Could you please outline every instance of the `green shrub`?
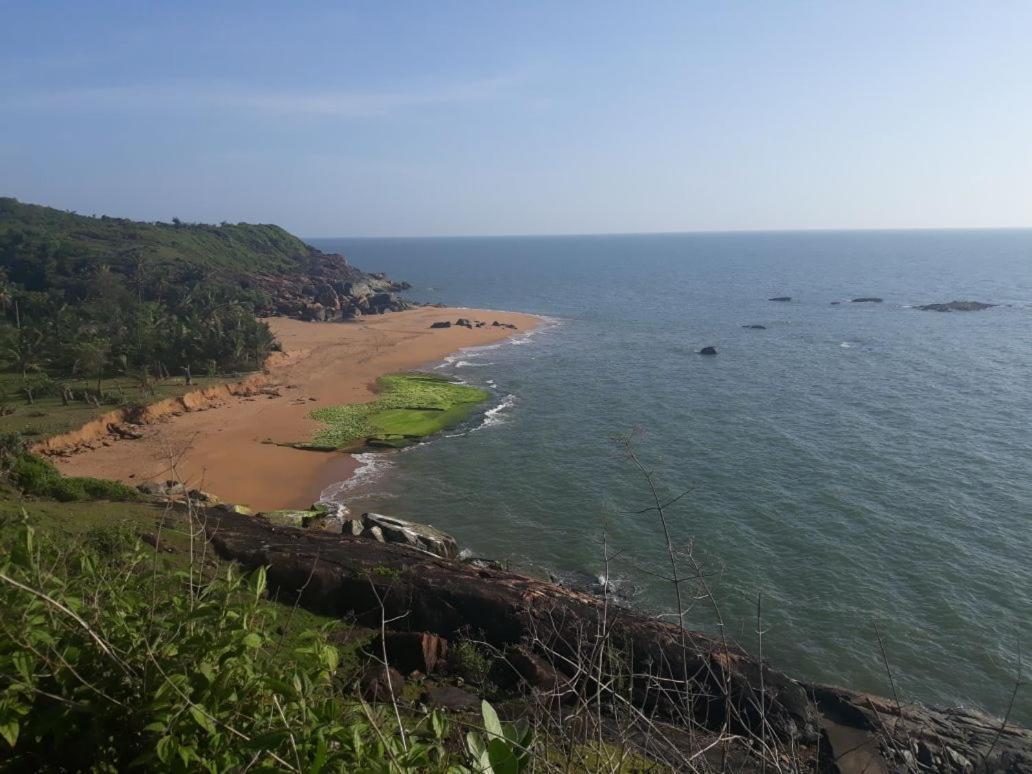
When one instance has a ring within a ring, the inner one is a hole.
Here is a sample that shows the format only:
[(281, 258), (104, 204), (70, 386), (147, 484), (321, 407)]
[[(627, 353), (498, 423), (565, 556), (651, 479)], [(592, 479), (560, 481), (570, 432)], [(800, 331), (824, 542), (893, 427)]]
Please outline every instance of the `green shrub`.
[(35, 455), (23, 451), (15, 455), (10, 455), (1, 461), (5, 467), (8, 480), (25, 494), (66, 502), (92, 500), (131, 501), (139, 498), (137, 491), (119, 482), (83, 477), (65, 477), (49, 462)]
[(464, 755), (444, 743), (450, 732), (444, 717), (435, 712), (404, 720), (404, 736), (394, 720), (354, 698), (338, 669), (339, 653), (319, 630), (305, 630), (282, 646), (272, 604), (266, 601), (264, 569), (244, 578), (228, 572), (204, 579), (193, 570), (155, 570), (152, 555), (117, 532), (90, 534), (83, 543), (72, 546), (40, 538), (29, 525), (20, 525), (13, 536), (6, 530), (0, 555), (0, 710), (0, 768), (12, 770), (95, 771), (113, 772), (126, 770), (209, 771), (467, 772)]

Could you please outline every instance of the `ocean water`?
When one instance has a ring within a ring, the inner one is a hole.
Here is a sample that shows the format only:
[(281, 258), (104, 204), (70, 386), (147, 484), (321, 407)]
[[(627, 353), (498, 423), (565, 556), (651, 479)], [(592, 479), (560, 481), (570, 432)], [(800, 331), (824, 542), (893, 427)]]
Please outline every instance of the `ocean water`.
[[(357, 265), (412, 282), (411, 298), (454, 305), (535, 312), (550, 318), (542, 329), (498, 346), (464, 351), (432, 368), (493, 390), (494, 400), (469, 424), (422, 446), (386, 455), (365, 455), (360, 475), (337, 490), (354, 508), (382, 511), (447, 529), (471, 552), (542, 572), (605, 573), (602, 533), (614, 558), (608, 572), (643, 610), (672, 610), (671, 587), (654, 576), (667, 562), (655, 513), (635, 513), (650, 505), (647, 486), (615, 439), (637, 428), (636, 449), (667, 497), (692, 490), (668, 510), (676, 541), (704, 563), (730, 635), (755, 653), (757, 597), (762, 597), (763, 655), (792, 675), (890, 694), (876, 630), (880, 633), (901, 698), (1005, 712), (1014, 686), (1018, 649), (1032, 650), (1032, 230), (715, 234), (517, 238), (312, 240), (321, 248), (342, 251)], [(969, 298), (1001, 305), (983, 312), (942, 314), (915, 310), (912, 305)], [(697, 601), (686, 618), (689, 627), (715, 632), (714, 615)], [(1032, 723), (1032, 690), (1020, 691), (1011, 718)], [(881, 304), (849, 303), (859, 296), (882, 296)], [(696, 354), (706, 344), (718, 347), (716, 358)]]

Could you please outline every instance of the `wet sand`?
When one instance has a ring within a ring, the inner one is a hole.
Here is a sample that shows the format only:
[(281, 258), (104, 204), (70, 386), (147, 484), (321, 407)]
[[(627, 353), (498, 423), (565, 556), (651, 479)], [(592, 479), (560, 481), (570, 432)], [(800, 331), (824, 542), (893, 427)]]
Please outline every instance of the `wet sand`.
[[(166, 418), (144, 427), (142, 439), (122, 440), (55, 460), (62, 473), (119, 480), (132, 484), (175, 479), (228, 500), (262, 510), (309, 505), (327, 485), (349, 478), (357, 465), (350, 454), (298, 450), (274, 444), (310, 440), (319, 424), (308, 416), (317, 407), (369, 401), (373, 398), (376, 379), (383, 374), (410, 370), (435, 362), (465, 347), (490, 344), (535, 328), (541, 319), (527, 314), (467, 309), (422, 308), (363, 319), (352, 323), (311, 323), (277, 317), (268, 321), (287, 355), (284, 364), (272, 367), (261, 394), (240, 397), (228, 396), (213, 405)], [(430, 329), (431, 322), (462, 317), (488, 322), (487, 327)], [(494, 321), (516, 324), (517, 330), (490, 326)]]

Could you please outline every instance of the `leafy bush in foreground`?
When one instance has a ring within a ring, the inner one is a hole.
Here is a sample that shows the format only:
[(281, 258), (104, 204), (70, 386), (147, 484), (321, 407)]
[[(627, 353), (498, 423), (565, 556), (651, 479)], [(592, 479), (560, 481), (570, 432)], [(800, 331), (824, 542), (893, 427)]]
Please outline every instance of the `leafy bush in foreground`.
[[(229, 771), (466, 772), (463, 752), (445, 746), (449, 730), (443, 716), (435, 712), (405, 722), (403, 730), (354, 697), (338, 672), (339, 653), (318, 630), (306, 631), (283, 644), (270, 603), (264, 600), (265, 571), (244, 578), (228, 572), (206, 579), (190, 568), (179, 571), (155, 569), (154, 556), (125, 534), (94, 534), (72, 547), (40, 538), (29, 524), (3, 530), (0, 567), (0, 770), (130, 770)], [(486, 737), (470, 738), (470, 754), (502, 771), (519, 771), (525, 759), (526, 730), (498, 726), (492, 710)]]

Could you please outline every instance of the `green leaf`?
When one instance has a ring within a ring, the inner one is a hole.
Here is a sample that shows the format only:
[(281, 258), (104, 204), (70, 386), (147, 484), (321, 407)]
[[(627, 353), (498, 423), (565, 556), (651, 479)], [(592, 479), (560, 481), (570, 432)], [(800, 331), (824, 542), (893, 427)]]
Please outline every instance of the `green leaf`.
[(260, 647), (262, 643), (261, 635), (252, 631), (243, 638), (243, 643), (245, 647), (254, 648)]
[(210, 734), (216, 734), (216, 726), (212, 720), (205, 711), (202, 705), (191, 705), (189, 709), (190, 715), (199, 726)]
[(466, 736), (467, 749), (473, 758), (479, 760), (486, 751), (485, 746), (481, 737), (478, 733), (470, 731)]
[(0, 724), (0, 736), (13, 748), (16, 744), (19, 734), (19, 724), (17, 720), (13, 719), (9, 719)]
[(519, 770), (519, 761), (512, 747), (501, 738), (495, 738), (490, 740), (488, 747), (488, 755), (492, 771), (496, 774), (518, 774)]
[(176, 753), (178, 745), (172, 737), (166, 736), (159, 740), (156, 746), (156, 752), (159, 759), (165, 766), (169, 765), (173, 757)]
[(482, 714), (485, 726), (485, 730), (492, 736), (504, 739), (504, 733), (496, 712), (492, 706), (486, 701), (482, 701)]
[(255, 599), (260, 599), (265, 591), (267, 583), (267, 573), (266, 569), (263, 565), (255, 572), (251, 580), (251, 587), (255, 595)]

